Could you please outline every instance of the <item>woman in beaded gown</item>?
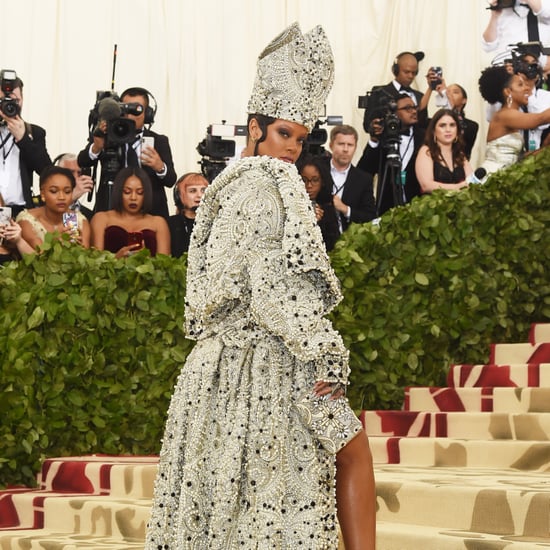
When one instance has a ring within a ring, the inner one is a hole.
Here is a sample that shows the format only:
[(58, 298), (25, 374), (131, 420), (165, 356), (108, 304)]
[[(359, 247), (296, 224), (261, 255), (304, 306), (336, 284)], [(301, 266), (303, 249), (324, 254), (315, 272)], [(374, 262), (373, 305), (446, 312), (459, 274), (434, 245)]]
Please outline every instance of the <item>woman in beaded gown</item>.
[(518, 162), (522, 157), (524, 150), (523, 130), (531, 129), (550, 122), (550, 108), (538, 113), (523, 112), (522, 108), (527, 106), (531, 90), (528, 84), (521, 75), (509, 72), (504, 66), (491, 66), (483, 70), (478, 82), (481, 95), (488, 103), (493, 104), (500, 102), (502, 106), (492, 117), (489, 125), (487, 137), (486, 158), (482, 165), (489, 174)]
[(338, 282), (329, 264), (323, 240), (303, 184), (294, 164), (325, 100), (333, 80), (333, 57), (325, 34), (319, 26), (304, 36), (296, 23), (275, 39), (259, 56), (257, 77), (249, 104), (248, 139), (245, 157), (225, 169), (207, 189), (199, 208), (189, 250), (186, 295), (186, 326), (188, 337), (197, 341), (178, 378), (168, 413), (145, 548), (149, 550), (282, 549), (335, 549), (339, 546), (336, 508), (347, 550), (375, 550), (375, 506), (372, 462), (367, 437), (344, 396), (348, 373), (348, 355), (341, 338), (324, 317), (341, 299)]

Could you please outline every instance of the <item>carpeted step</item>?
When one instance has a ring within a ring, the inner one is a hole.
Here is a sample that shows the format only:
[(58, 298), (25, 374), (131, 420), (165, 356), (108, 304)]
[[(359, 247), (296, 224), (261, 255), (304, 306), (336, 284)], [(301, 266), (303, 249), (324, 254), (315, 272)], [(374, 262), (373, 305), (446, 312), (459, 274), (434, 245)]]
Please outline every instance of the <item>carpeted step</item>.
[[(55, 509), (56, 503), (64, 502), (68, 499), (82, 500), (88, 498), (93, 499), (98, 496), (105, 495), (114, 503), (125, 502), (129, 499), (138, 503), (144, 499), (151, 499), (158, 462), (158, 457), (117, 457), (92, 455), (83, 457), (52, 458), (45, 461), (38, 479), (39, 489), (27, 489), (17, 488), (0, 492), (0, 530), (17, 528), (22, 529), (33, 528), (38, 529), (49, 526), (48, 510)], [(94, 503), (100, 502), (95, 498)]]
[(550, 387), (550, 363), (543, 363), (540, 364), (489, 365), (491, 364), (479, 365), (457, 364), (451, 366), (447, 376), (447, 383), (449, 387)]
[(144, 539), (134, 541), (130, 540), (124, 540), (107, 537), (87, 537), (79, 535), (63, 533), (53, 533), (49, 531), (39, 529), (28, 531), (23, 530), (15, 531), (11, 531), (6, 534), (0, 534), (0, 550), (73, 550), (78, 549), (101, 550), (143, 550), (144, 546)]
[(508, 412), (512, 413), (531, 412), (550, 412), (550, 388), (496, 388), (490, 387), (484, 388), (409, 387), (405, 389), (404, 410), (434, 412), (442, 411), (455, 412), (463, 411), (474, 412)]
[(462, 439), (475, 439), (498, 440), (503, 439), (532, 441), (537, 440), (550, 440), (550, 413), (519, 413), (515, 414), (503, 413), (467, 412), (430, 412), (408, 411), (362, 411), (361, 419), (369, 437), (378, 436), (397, 437), (446, 437)]
[(493, 364), (545, 363), (550, 363), (550, 343), (539, 343), (535, 344), (525, 343), (499, 343), (490, 345), (490, 357), (488, 363)]
[[(506, 469), (484, 468), (428, 468), (400, 466), (378, 466), (374, 467), (377, 486), (377, 518), (383, 534), (385, 524), (412, 525), (425, 529), (432, 537), (434, 533), (430, 528), (436, 528), (435, 532), (453, 530), (481, 535), (487, 540), (496, 540), (484, 534), (505, 537), (511, 540), (527, 542), (542, 541), (550, 545), (550, 487), (546, 473), (529, 472)], [(462, 548), (500, 548), (504, 546), (479, 545)], [(402, 547), (425, 549), (423, 545)], [(387, 546), (377, 545), (378, 550)]]
[(521, 470), (536, 470), (550, 469), (550, 441), (484, 440), (476, 440), (445, 438), (417, 438), (374, 436), (369, 439), (374, 462), (378, 464), (398, 464), (414, 466), (424, 466), (478, 468), (509, 468)]
[(377, 525), (377, 541), (376, 546), (377, 550), (533, 550), (550, 548), (550, 539), (546, 538), (502, 535), (496, 535), (435, 527), (418, 525), (379, 521)]
[(91, 455), (90, 456), (53, 458), (45, 460), (38, 478), (39, 489), (60, 492), (100, 494), (108, 494), (112, 496), (145, 497), (152, 497), (152, 487), (158, 464), (158, 456), (125, 456)]
[(533, 344), (542, 343), (550, 343), (550, 323), (532, 323), (529, 334), (529, 343)]

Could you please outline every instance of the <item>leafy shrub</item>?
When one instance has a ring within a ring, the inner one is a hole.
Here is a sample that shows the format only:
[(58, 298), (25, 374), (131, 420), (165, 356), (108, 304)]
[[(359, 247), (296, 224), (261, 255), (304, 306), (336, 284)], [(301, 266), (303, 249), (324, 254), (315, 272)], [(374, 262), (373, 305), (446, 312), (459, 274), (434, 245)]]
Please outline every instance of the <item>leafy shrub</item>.
[(550, 151), (544, 151), (507, 170), (492, 175), (487, 183), (452, 193), (441, 191), (415, 199), (407, 206), (388, 211), (382, 218), (379, 226), (370, 224), (351, 226), (331, 254), (332, 265), (343, 285), (345, 299), (332, 316), (350, 350), (352, 370), (349, 397), (356, 409), (399, 408), (403, 399), (403, 387), (410, 385), (442, 385), (451, 363), (484, 363), (488, 361), (489, 343), (501, 341), (526, 341), (530, 323), (548, 321), (550, 314), (549, 252), (550, 248)]
[(98, 251), (85, 251), (69, 244), (48, 239), (40, 256), (11, 264), (0, 272), (0, 376), (2, 392), (0, 403), (0, 483), (32, 483), (44, 456), (65, 456), (98, 453), (116, 454), (157, 453), (173, 384), (192, 343), (185, 339), (182, 331), (185, 283), (185, 261), (159, 256), (151, 259), (146, 250), (124, 261), (116, 260), (112, 254)]

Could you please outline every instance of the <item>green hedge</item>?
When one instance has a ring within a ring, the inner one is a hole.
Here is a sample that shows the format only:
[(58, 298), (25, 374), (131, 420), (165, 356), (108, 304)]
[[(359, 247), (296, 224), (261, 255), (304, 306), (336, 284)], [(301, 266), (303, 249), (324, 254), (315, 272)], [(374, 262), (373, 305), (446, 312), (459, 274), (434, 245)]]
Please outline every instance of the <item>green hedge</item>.
[[(441, 384), (451, 362), (486, 362), (491, 341), (525, 341), (531, 322), (550, 320), (549, 248), (550, 193), (549, 189), (550, 157), (546, 152), (492, 178), (488, 184), (453, 194), (437, 193), (387, 213), (379, 226), (363, 225), (350, 227), (330, 257), (343, 286), (345, 299), (331, 317), (351, 350), (352, 372), (349, 394), (354, 408), (395, 408), (401, 406), (404, 386)], [(95, 453), (158, 453), (169, 399), (175, 379), (192, 345), (182, 334), (186, 261), (161, 256), (150, 259), (146, 250), (126, 260), (117, 260), (109, 253), (82, 250), (67, 243), (48, 240), (41, 255), (13, 263), (0, 272), (0, 484), (33, 483), (43, 457)]]
[(485, 185), (471, 186), (463, 191), (450, 193), (441, 191), (414, 200), (410, 205), (387, 212), (382, 218), (379, 226), (357, 225), (349, 229), (332, 254), (332, 263), (343, 285), (345, 299), (332, 317), (350, 349), (352, 368), (349, 396), (356, 409), (400, 408), (403, 398), (403, 387), (409, 385), (443, 385), (450, 363), (488, 363), (490, 342), (503, 341), (526, 341), (531, 323), (550, 321), (550, 150), (529, 158), (509, 169), (494, 174)]
[(2, 394), (0, 403), (0, 483), (32, 483), (44, 456), (77, 455), (95, 452), (113, 454), (158, 452), (169, 397), (179, 369), (192, 344), (184, 338), (182, 330), (185, 280), (185, 262), (168, 257), (150, 258), (146, 250), (124, 261), (116, 260), (112, 254), (96, 251), (85, 251), (68, 244), (48, 241), (43, 254), (35, 259), (28, 257), (20, 264), (12, 264), (0, 273), (0, 375)]

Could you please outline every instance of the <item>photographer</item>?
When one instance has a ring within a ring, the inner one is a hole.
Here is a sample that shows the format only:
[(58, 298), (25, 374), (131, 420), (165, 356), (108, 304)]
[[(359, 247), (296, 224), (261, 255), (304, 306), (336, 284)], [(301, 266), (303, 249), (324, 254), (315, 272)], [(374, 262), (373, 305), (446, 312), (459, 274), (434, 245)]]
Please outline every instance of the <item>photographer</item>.
[[(167, 136), (158, 134), (148, 128), (154, 121), (156, 109), (150, 106), (150, 93), (142, 87), (132, 87), (124, 91), (121, 96), (121, 104), (130, 108), (120, 110), (120, 118), (129, 120), (135, 124), (135, 131), (130, 126), (121, 128), (130, 135), (125, 135), (119, 140), (109, 140), (110, 129), (120, 122), (116, 112), (111, 120), (99, 119), (98, 128), (93, 132), (85, 149), (78, 154), (78, 164), (82, 167), (94, 166), (101, 162), (101, 177), (97, 191), (94, 212), (111, 209), (110, 196), (113, 181), (119, 170), (127, 166), (141, 166), (150, 178), (153, 190), (153, 202), (151, 214), (168, 218), (168, 208), (165, 187), (172, 187), (176, 180), (171, 150)], [(153, 146), (145, 144), (148, 138), (152, 140)]]
[(25, 208), (33, 208), (32, 194), (33, 172), (40, 174), (45, 167), (51, 164), (51, 160), (46, 148), (46, 133), (44, 129), (36, 125), (24, 121), (21, 116), (23, 104), (23, 83), (13, 70), (2, 70), (0, 74), (1, 85), (0, 96), (0, 148), (3, 164), (0, 173), (0, 192), (4, 198), (6, 205), (12, 207), (12, 214), (14, 218)]
[(418, 112), (418, 124), (425, 128), (427, 125), (427, 100), (421, 92), (410, 87), (418, 74), (419, 68), (419, 63), (424, 57), (424, 53), (419, 51), (414, 53), (405, 51), (399, 54), (395, 59), (391, 68), (394, 78), (391, 82), (383, 86), (377, 86), (368, 94), (363, 108), (365, 109), (364, 115), (363, 126), (365, 132), (369, 133), (369, 128), (373, 120), (380, 117), (384, 111), (388, 100), (396, 100), (402, 94), (408, 95), (419, 109)]
[[(482, 47), (485, 52), (495, 53), (497, 57), (501, 57), (510, 51), (510, 45), (517, 43), (534, 42), (540, 42), (545, 45), (550, 44), (550, 0), (489, 0), (490, 19), (482, 35)], [(539, 61), (545, 74), (550, 71), (550, 63), (547, 56), (540, 54)]]
[(393, 113), (390, 104), (387, 108), (387, 113), (385, 118), (390, 120), (385, 126), (383, 117), (374, 120), (369, 129), (370, 139), (358, 164), (359, 168), (372, 175), (378, 174), (377, 195), (377, 216), (381, 215), (392, 207), (410, 202), (412, 198), (420, 194), (420, 189), (415, 170), (415, 161), (417, 153), (423, 142), (424, 136), (424, 130), (418, 126), (418, 108), (407, 94), (402, 94), (397, 99)]

